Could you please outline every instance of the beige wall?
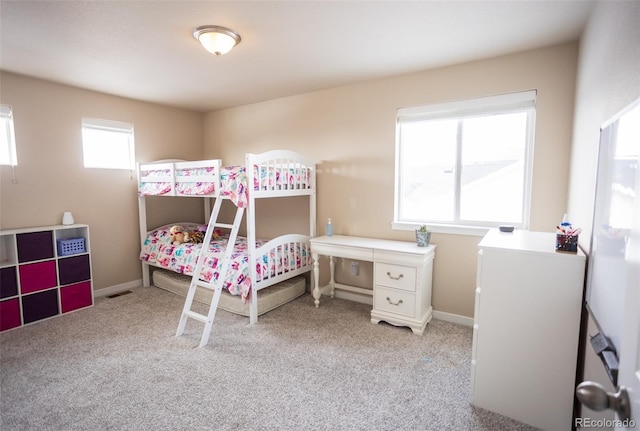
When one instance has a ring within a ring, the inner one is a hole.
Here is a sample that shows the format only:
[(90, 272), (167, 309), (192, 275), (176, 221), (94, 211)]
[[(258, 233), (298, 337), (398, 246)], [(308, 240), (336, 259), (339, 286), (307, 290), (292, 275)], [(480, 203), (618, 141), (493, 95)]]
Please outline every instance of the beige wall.
[[(18, 159), (16, 170), (17, 183), (11, 183), (11, 169), (5, 165), (0, 168), (0, 228), (5, 229), (60, 224), (63, 211), (72, 211), (76, 222), (90, 225), (94, 288), (98, 289), (131, 282), (142, 278), (138, 256), (140, 248), (135, 172), (83, 168), (81, 136), (81, 118), (85, 116), (130, 122), (134, 124), (137, 161), (148, 161), (166, 158), (200, 159), (202, 155), (202, 114), (121, 98), (3, 72), (0, 75), (0, 103), (13, 106)], [(202, 217), (200, 202), (182, 200), (164, 204), (151, 203), (160, 209), (153, 211), (152, 224), (166, 223), (187, 217)]]
[[(2, 229), (57, 224), (63, 211), (72, 211), (77, 221), (91, 226), (95, 288), (103, 288), (139, 280), (136, 184), (129, 172), (89, 170), (82, 167), (79, 120), (84, 116), (134, 122), (137, 160), (222, 158), (226, 164), (243, 163), (244, 154), (278, 148), (296, 149), (318, 161), (318, 224), (321, 230), (327, 217), (333, 217), (335, 233), (412, 240), (412, 231), (392, 231), (395, 118), (396, 108), (537, 88), (538, 102), (534, 172), (532, 230), (551, 230), (565, 210), (577, 52), (577, 44), (566, 44), (503, 57), (346, 86), (209, 113), (202, 114), (112, 96), (2, 72), (0, 102), (14, 107), (18, 150), (17, 184), (11, 184), (10, 168), (1, 167), (0, 221)], [(433, 234), (432, 241), (438, 245), (435, 267), (433, 304), (436, 310), (471, 317), (473, 313), (477, 236)], [(200, 206), (189, 200), (152, 200), (150, 225), (201, 218)], [(298, 211), (308, 210), (303, 199), (289, 202), (265, 203), (258, 232), (267, 236), (278, 230), (278, 211), (285, 207)], [(354, 282), (368, 286), (371, 276), (366, 265)], [(305, 232), (304, 215), (295, 230)]]
[[(397, 108), (532, 89), (538, 89), (538, 95), (531, 226), (532, 230), (553, 231), (566, 210), (567, 190), (578, 44), (572, 43), (454, 66), (330, 89), (208, 113), (205, 117), (205, 157), (221, 157), (227, 164), (242, 162), (244, 153), (280, 148), (300, 151), (318, 162), (318, 225), (321, 234), (327, 217), (333, 218), (334, 233), (413, 241), (413, 232), (392, 230), (394, 186), (395, 117)], [(433, 306), (435, 310), (471, 317), (473, 313), (476, 269), (476, 247), (480, 237), (474, 236), (434, 234), (431, 241), (438, 245), (434, 270)]]

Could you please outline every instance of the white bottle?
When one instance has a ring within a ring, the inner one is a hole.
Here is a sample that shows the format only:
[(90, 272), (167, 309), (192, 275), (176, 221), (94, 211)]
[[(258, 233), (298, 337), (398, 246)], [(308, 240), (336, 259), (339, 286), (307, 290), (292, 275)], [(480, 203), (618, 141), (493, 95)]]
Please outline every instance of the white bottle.
[(326, 226), (326, 236), (332, 236), (333, 232), (331, 218), (328, 218), (328, 220)]

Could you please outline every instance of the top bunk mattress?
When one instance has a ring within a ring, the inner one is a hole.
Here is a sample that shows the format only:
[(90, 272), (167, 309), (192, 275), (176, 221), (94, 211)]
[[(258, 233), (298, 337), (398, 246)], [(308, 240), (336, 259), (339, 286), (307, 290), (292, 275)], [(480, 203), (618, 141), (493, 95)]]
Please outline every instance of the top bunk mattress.
[[(155, 163), (140, 165), (138, 170), (139, 178), (138, 196), (193, 196), (212, 197), (221, 196), (231, 199), (237, 207), (246, 207), (248, 202), (248, 186), (249, 180), (245, 166), (232, 166), (222, 167), (220, 160), (211, 160), (207, 161)], [(308, 189), (312, 188), (311, 168), (302, 166), (263, 166), (254, 165), (253, 180), (253, 190), (259, 191), (272, 190), (295, 190)]]

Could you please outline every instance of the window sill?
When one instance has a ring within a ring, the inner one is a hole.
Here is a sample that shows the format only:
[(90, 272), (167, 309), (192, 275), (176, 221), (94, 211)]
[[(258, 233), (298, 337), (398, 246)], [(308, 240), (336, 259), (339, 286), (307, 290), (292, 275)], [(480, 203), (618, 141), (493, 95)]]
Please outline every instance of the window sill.
[[(435, 225), (429, 224), (428, 226), (432, 233), (438, 233), (473, 236), (483, 236), (493, 227), (483, 226), (472, 226), (450, 225)], [(392, 222), (392, 230), (399, 230), (408, 231), (417, 229), (420, 225), (419, 224), (396, 222)]]

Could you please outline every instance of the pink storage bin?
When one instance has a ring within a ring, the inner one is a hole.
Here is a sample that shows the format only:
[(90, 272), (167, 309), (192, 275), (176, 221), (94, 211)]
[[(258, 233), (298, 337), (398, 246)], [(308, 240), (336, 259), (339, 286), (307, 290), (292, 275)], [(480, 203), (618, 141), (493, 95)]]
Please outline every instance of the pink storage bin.
[(38, 291), (57, 286), (57, 279), (56, 264), (54, 260), (47, 261), (24, 265), (19, 266), (20, 278), (20, 285), (21, 293), (24, 294)]
[(0, 331), (3, 331), (17, 327), (21, 325), (20, 308), (19, 301), (16, 297), (15, 299), (11, 299), (0, 302)]
[(91, 289), (91, 281), (87, 281), (81, 283), (65, 286), (60, 289), (62, 312), (63, 313), (86, 307), (91, 306), (93, 301)]

